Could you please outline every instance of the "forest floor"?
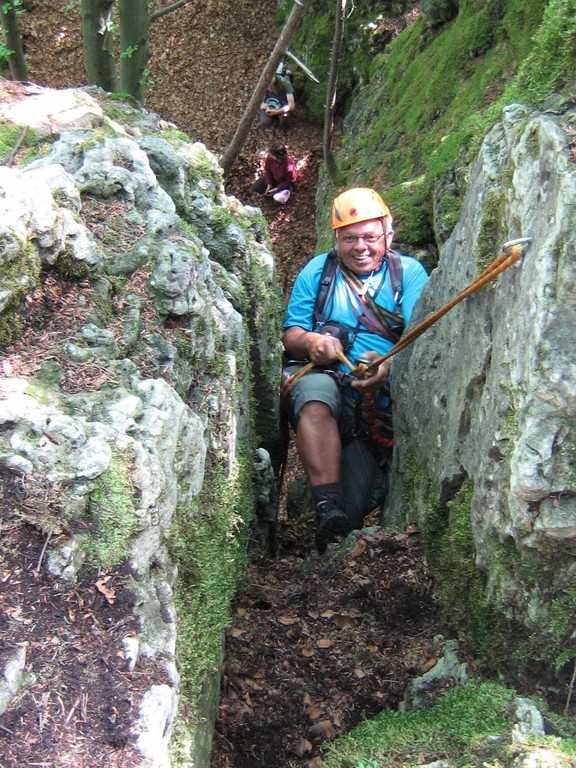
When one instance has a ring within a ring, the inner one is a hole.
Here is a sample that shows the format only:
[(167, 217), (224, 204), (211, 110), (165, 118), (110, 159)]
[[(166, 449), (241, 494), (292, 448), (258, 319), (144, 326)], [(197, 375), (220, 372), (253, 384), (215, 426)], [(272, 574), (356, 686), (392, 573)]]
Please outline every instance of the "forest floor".
[[(440, 652), (437, 636), (449, 634), (436, 603), (419, 532), (413, 529), (394, 535), (370, 525), (356, 534), (350, 550), (318, 557), (313, 548), (313, 530), (309, 519), (288, 520), (282, 509), (278, 556), (272, 560), (257, 554), (250, 559), (231, 609), (231, 626), (227, 632), (221, 694), (212, 753), (212, 768), (315, 768), (321, 764), (321, 746), (382, 710), (398, 708), (410, 680), (432, 667)], [(115, 639), (130, 631), (118, 609), (129, 600), (121, 573), (109, 580), (90, 573), (69, 593), (58, 593), (39, 569), (45, 539), (5, 511), (34, 501), (34, 489), (21, 488), (6, 477), (0, 499), (2, 531), (0, 550), (0, 630), (6, 630), (6, 648), (26, 641), (31, 665), (42, 672), (19, 708), (7, 710), (0, 727), (0, 768), (38, 765), (62, 768), (89, 768), (106, 763), (111, 768), (138, 764), (127, 737), (141, 692), (150, 682), (145, 670), (131, 676), (110, 652)], [(225, 149), (276, 34), (273, 1), (225, 4), (226, 14), (218, 13), (218, 1), (190, 4), (165, 20), (154, 33), (151, 67), (155, 80), (148, 106), (217, 153)], [(279, 273), (286, 296), (296, 274), (315, 249), (315, 194), (321, 158), (321, 128), (307, 124), (304, 114), (297, 110), (285, 141), (300, 170), (296, 192), (284, 207), (249, 191), (273, 138), (255, 125), (225, 187), (245, 204), (260, 205), (268, 221)], [(55, 8), (46, 0), (38, 0), (25, 20), (27, 50), (31, 58), (31, 80), (44, 86), (63, 87), (84, 84), (75, 10)], [(52, 691), (40, 687), (41, 675), (52, 675)], [(299, 474), (298, 461), (292, 450), (289, 475)], [(17, 582), (18, 590), (1, 588)]]

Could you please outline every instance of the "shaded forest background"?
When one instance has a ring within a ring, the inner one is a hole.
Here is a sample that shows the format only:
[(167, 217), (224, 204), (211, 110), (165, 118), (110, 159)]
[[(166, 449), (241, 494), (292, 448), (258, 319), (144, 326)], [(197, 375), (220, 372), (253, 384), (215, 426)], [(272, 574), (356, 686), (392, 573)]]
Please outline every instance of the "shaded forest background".
[[(202, 141), (212, 151), (221, 152), (232, 138), (238, 119), (247, 103), (278, 34), (275, 18), (275, 1), (270, 0), (254, 3), (223, 3), (216, 0), (192, 2), (155, 22), (150, 29), (150, 74), (144, 106), (174, 123), (194, 140)], [(79, 9), (74, 3), (58, 7), (46, 0), (35, 0), (32, 8), (20, 17), (20, 26), (29, 60), (29, 71), (32, 82), (58, 88), (87, 85), (84, 71)], [(154, 2), (152, 7), (159, 8), (166, 4)]]

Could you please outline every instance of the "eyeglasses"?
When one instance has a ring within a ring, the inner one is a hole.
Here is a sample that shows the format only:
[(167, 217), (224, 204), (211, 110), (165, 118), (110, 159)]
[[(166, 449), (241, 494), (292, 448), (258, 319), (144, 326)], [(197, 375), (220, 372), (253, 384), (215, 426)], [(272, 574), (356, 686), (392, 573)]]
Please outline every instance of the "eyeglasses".
[(384, 235), (386, 233), (381, 233), (378, 235), (373, 235), (369, 234), (365, 235), (357, 235), (351, 234), (339, 235), (338, 238), (339, 241), (346, 245), (356, 245), (359, 240), (362, 240), (365, 244), (370, 245), (376, 244)]

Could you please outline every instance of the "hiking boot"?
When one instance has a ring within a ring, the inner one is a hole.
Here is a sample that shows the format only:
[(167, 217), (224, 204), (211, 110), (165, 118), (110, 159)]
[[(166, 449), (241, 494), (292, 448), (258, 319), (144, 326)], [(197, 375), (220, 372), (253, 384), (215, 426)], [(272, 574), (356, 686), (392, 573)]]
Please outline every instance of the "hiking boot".
[(319, 501), (316, 506), (317, 511), (316, 516), (316, 528), (315, 543), (319, 554), (324, 554), (329, 544), (341, 542), (352, 529), (350, 522), (343, 510), (339, 508), (326, 509), (327, 505), (325, 501)]

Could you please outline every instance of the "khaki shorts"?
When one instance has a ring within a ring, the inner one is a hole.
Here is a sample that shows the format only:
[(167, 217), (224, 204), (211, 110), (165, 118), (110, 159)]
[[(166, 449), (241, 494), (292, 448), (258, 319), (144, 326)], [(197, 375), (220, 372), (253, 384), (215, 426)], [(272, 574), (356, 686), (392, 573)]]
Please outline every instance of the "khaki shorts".
[[(342, 398), (340, 388), (334, 379), (328, 374), (321, 370), (313, 369), (298, 379), (290, 388), (286, 401), (286, 406), (291, 423), (296, 426), (300, 412), (305, 404), (310, 401), (321, 401), (330, 407), (335, 418), (339, 421), (342, 409)], [(298, 372), (301, 368), (302, 364), (294, 364), (286, 367), (283, 372), (283, 379)]]

